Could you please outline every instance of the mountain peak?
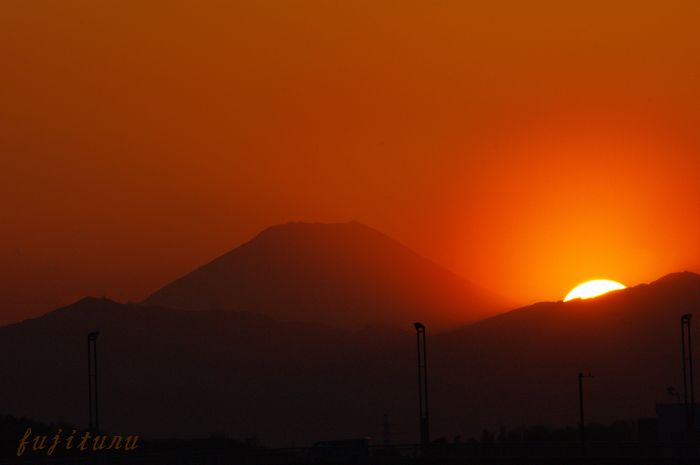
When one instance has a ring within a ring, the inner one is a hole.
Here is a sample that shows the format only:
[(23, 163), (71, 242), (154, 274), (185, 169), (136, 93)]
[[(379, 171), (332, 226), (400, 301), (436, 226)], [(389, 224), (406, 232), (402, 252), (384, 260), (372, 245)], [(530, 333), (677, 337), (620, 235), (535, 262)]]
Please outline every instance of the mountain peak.
[(295, 230), (327, 230), (325, 231), (344, 229), (361, 229), (375, 231), (376, 230), (355, 220), (352, 220), (347, 222), (333, 222), (329, 223), (321, 222), (312, 222), (296, 221), (269, 226), (259, 233), (259, 236), (279, 232), (283, 233)]
[(292, 222), (271, 226), (265, 229), (249, 242), (261, 240), (279, 240), (304, 239), (338, 239), (343, 238), (351, 240), (358, 240), (369, 237), (380, 238), (390, 241), (395, 242), (395, 241), (376, 229), (353, 220), (348, 222), (329, 223), (315, 222)]
[(70, 313), (78, 316), (92, 314), (90, 313), (109, 311), (117, 309), (123, 305), (115, 301), (105, 297), (100, 297), (86, 296), (69, 305), (59, 308), (54, 311), (47, 314), (39, 318), (48, 317), (54, 314)]
[(268, 228), (249, 241), (159, 290), (146, 300), (145, 304), (197, 310), (215, 308), (257, 311), (281, 319), (305, 321), (354, 328), (370, 325), (405, 326), (420, 318), (435, 327), (444, 328), (474, 321), (504, 308), (500, 300), (375, 229), (355, 221), (346, 223), (289, 223)]
[(77, 306), (81, 307), (101, 305), (108, 303), (116, 304), (118, 303), (106, 297), (85, 296), (72, 304), (70, 306)]
[(692, 284), (700, 284), (700, 275), (696, 273), (689, 271), (684, 271), (680, 272), (675, 272), (667, 274), (656, 280), (651, 283), (652, 284), (668, 285), (669, 284), (683, 285)]

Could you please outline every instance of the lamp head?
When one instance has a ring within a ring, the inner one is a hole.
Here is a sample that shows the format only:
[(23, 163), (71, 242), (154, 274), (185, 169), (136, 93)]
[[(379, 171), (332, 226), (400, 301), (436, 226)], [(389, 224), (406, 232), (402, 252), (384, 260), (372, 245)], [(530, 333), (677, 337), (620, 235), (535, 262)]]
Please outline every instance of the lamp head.
[(422, 323), (418, 322), (415, 322), (414, 325), (415, 329), (418, 331), (424, 330), (425, 328), (425, 327)]
[(692, 318), (692, 314), (688, 313), (683, 315), (682, 316), (681, 320), (684, 322), (690, 322), (691, 318)]

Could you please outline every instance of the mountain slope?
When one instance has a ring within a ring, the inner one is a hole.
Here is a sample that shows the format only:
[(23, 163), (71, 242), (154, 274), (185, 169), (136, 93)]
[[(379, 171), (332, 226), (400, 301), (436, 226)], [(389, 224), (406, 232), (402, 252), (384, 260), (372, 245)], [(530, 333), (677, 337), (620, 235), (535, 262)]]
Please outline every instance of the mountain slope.
[[(434, 351), (442, 356), (450, 354), (449, 358), (437, 358), (433, 366), (436, 387), (433, 391), (438, 407), (446, 411), (457, 409), (471, 416), (474, 422), (496, 428), (501, 424), (576, 424), (577, 374), (591, 372), (594, 377), (585, 381), (588, 417), (594, 421), (609, 421), (654, 415), (655, 402), (675, 402), (666, 392), (668, 386), (681, 387), (680, 318), (682, 314), (696, 312), (693, 328), (697, 333), (700, 305), (700, 275), (686, 272), (668, 275), (652, 283), (610, 293), (595, 299), (540, 303), (488, 319), (436, 338), (433, 345)], [(454, 375), (454, 366), (460, 366), (460, 375)], [(440, 405), (443, 399), (450, 399), (450, 405)]]
[(89, 331), (99, 330), (98, 346), (101, 426), (106, 431), (150, 437), (204, 437), (223, 430), (236, 438), (258, 437), (267, 444), (300, 444), (322, 437), (365, 434), (367, 426), (381, 426), (370, 410), (380, 404), (392, 411), (411, 401), (412, 393), (392, 393), (393, 383), (368, 384), (385, 376), (401, 383), (415, 379), (406, 363), (392, 364), (398, 359), (390, 348), (407, 342), (406, 351), (410, 350), (411, 335), (384, 330), (354, 333), (319, 325), (277, 321), (260, 314), (229, 311), (191, 311), (118, 304), (106, 299), (87, 298), (33, 320), (0, 328), (0, 372), (11, 373), (0, 386), (4, 412), (46, 420), (60, 420), (83, 426), (87, 423), (87, 382), (86, 337)]
[[(150, 436), (200, 436), (223, 430), (235, 438), (257, 437), (269, 445), (306, 445), (318, 440), (367, 436), (381, 439), (383, 414), (389, 414), (392, 436), (396, 442), (413, 442), (417, 435), (417, 416), (415, 332), (375, 327), (355, 332), (318, 324), (280, 321), (260, 314), (231, 311), (194, 311), (120, 304), (104, 299), (85, 299), (70, 306), (22, 323), (0, 328), (0, 372), (10, 374), (0, 386), (4, 412), (50, 421), (65, 421), (84, 426), (87, 417), (86, 334), (99, 329), (100, 388), (102, 425), (107, 431)], [(478, 435), (485, 426), (496, 431), (500, 426), (576, 424), (578, 416), (577, 372), (591, 372), (595, 377), (585, 381), (586, 413), (591, 423), (653, 416), (655, 403), (675, 401), (666, 394), (667, 386), (680, 386), (680, 314), (697, 311), (700, 305), (700, 275), (679, 272), (656, 281), (589, 300), (535, 304), (439, 335), (428, 325), (429, 388), (433, 436)], [(692, 321), (696, 335), (700, 315)]]
[(188, 309), (212, 309), (223, 308), (256, 311), (286, 320), (317, 322), (355, 329), (364, 325), (386, 325), (407, 326), (417, 319), (430, 315), (428, 323), (438, 328), (453, 327), (492, 315), (506, 307), (500, 300), (373, 229), (354, 222), (343, 224), (322, 224), (294, 223), (269, 228), (250, 241), (155, 292), (143, 304)]

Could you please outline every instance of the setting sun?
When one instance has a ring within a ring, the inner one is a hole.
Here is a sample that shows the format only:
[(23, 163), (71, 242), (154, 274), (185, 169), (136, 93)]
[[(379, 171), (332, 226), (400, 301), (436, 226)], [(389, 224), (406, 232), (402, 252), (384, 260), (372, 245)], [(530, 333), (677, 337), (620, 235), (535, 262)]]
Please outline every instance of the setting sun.
[(622, 284), (615, 281), (603, 279), (594, 280), (588, 281), (579, 285), (569, 292), (564, 299), (565, 302), (575, 299), (586, 299), (599, 296), (614, 290), (619, 290), (627, 287)]

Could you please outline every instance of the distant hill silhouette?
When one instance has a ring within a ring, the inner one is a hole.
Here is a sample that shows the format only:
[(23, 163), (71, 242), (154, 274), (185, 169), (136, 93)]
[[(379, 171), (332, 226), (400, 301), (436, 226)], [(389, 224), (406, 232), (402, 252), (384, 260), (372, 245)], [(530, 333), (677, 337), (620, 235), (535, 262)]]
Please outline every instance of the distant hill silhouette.
[[(695, 312), (694, 333), (700, 335), (700, 275), (684, 272), (670, 274), (652, 283), (610, 293), (595, 299), (539, 303), (488, 319), (436, 338), (432, 347), (437, 357), (432, 365), (435, 384), (433, 391), (437, 408), (458, 410), (478, 424), (490, 424), (493, 429), (499, 424), (576, 424), (577, 372), (591, 372), (594, 377), (585, 382), (588, 417), (603, 422), (654, 415), (655, 402), (676, 402), (666, 392), (668, 386), (681, 387), (680, 318), (683, 313)], [(443, 427), (456, 427), (464, 420), (456, 416)], [(694, 353), (700, 358), (700, 346), (696, 343)], [(450, 404), (440, 406), (442, 399), (449, 399)], [(460, 374), (455, 377), (455, 367), (459, 367)]]
[(503, 301), (421, 256), (376, 230), (355, 222), (340, 224), (292, 223), (269, 228), (250, 241), (155, 292), (143, 304), (188, 309), (231, 309), (261, 312), (281, 319), (323, 323), (352, 329), (367, 325), (406, 325), (427, 314), (434, 328), (454, 327), (492, 315), (508, 308)]
[(368, 421), (379, 424), (374, 418), (377, 404), (396, 411), (413, 402), (413, 389), (398, 393), (393, 386), (413, 383), (411, 334), (377, 328), (355, 333), (316, 324), (277, 321), (260, 314), (230, 311), (193, 311), (119, 304), (107, 299), (88, 298), (34, 319), (0, 328), (0, 372), (6, 374), (0, 389), (5, 412), (46, 420), (65, 420), (83, 427), (87, 422), (87, 375), (86, 334), (99, 329), (98, 350), (102, 428), (114, 434), (140, 434), (147, 437), (207, 437), (213, 432), (230, 432), (233, 438), (259, 437), (266, 444), (299, 444), (321, 435), (342, 436), (350, 430), (361, 437)]
[[(5, 377), (0, 389), (4, 412), (49, 421), (66, 421), (84, 427), (87, 415), (86, 333), (99, 329), (101, 426), (113, 433), (187, 437), (221, 431), (241, 439), (257, 437), (266, 445), (309, 445), (317, 440), (368, 436), (381, 440), (383, 414), (389, 414), (392, 438), (400, 443), (417, 440), (417, 412), (415, 331), (374, 327), (360, 331), (350, 331), (320, 324), (282, 321), (260, 314), (232, 311), (196, 311), (118, 304), (109, 300), (88, 298), (38, 318), (0, 328), (0, 371)], [(591, 300), (535, 304), (439, 335), (427, 328), (432, 432), (434, 436), (480, 436), (483, 427), (497, 432), (501, 424), (513, 429), (525, 425), (574, 425), (578, 414), (576, 373), (591, 371), (595, 378), (585, 380), (586, 404), (589, 421), (602, 423), (653, 415), (655, 402), (675, 402), (665, 393), (668, 385), (680, 386), (680, 314), (696, 310), (695, 332), (700, 315), (700, 275), (681, 273)]]

